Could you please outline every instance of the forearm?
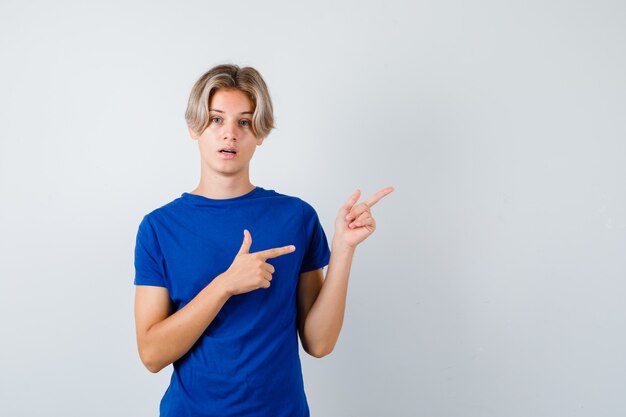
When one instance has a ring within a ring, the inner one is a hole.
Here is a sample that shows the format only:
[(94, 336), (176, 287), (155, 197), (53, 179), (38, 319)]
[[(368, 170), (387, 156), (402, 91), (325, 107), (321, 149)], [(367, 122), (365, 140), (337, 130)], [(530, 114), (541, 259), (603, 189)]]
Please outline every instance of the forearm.
[(145, 335), (142, 352), (142, 358), (150, 371), (157, 372), (186, 354), (210, 324), (226, 302), (229, 296), (221, 284), (220, 276), (218, 276), (202, 290), (185, 306), (165, 319), (151, 326)]
[(355, 249), (339, 242), (334, 239), (332, 244), (331, 255), (323, 285), (315, 301), (307, 315), (304, 326), (304, 337), (311, 352), (316, 352), (316, 356), (324, 356), (332, 351), (338, 339), (343, 321), (345, 309), (349, 276)]

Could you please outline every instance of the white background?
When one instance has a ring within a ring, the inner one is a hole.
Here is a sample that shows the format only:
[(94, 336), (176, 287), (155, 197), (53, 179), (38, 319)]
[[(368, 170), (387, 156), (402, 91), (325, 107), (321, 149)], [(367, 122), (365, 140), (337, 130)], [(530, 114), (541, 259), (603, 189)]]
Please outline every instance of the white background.
[(137, 227), (143, 215), (194, 188), (200, 179), (197, 144), (188, 137), (183, 116), (189, 92), (197, 77), (215, 64), (230, 62), (257, 67), (267, 82), (274, 101), (277, 128), (256, 152), (251, 167), (251, 183), (305, 199), (315, 207), (331, 240), (336, 212), (357, 186), (367, 196), (390, 184), (397, 189), (372, 209), (379, 229), (358, 248), (351, 273), (346, 318), (334, 353), (320, 360), (301, 352), (306, 389), (312, 416), (622, 416), (626, 414), (626, 306), (624, 301), (626, 270), (626, 5), (620, 1), (491, 1), (279, 2), (21, 2), (4, 0), (0, 5), (0, 361), (0, 402), (3, 416), (155, 416), (172, 367), (152, 375), (140, 363), (135, 342), (133, 308), (133, 252)]

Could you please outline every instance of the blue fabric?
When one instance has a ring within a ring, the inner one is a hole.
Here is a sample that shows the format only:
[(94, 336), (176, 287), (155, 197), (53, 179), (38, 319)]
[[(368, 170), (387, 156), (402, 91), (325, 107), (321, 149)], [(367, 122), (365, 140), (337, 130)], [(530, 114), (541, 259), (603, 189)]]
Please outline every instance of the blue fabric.
[(257, 187), (247, 194), (229, 199), (212, 199), (187, 193), (144, 216), (138, 228), (135, 251), (135, 285), (165, 286), (177, 310), (183, 307), (217, 276), (227, 270), (242, 244), (244, 227), (250, 231), (252, 238), (251, 252), (294, 244), (297, 251), (266, 261), (276, 268), (269, 288), (263, 288), (231, 297), (189, 352), (175, 362), (170, 384), (160, 403), (160, 417), (205, 416), (310, 416), (304, 389), (298, 347), (296, 316), (296, 290), (300, 273), (324, 267), (329, 263), (330, 251), (326, 236), (314, 208), (302, 199)]

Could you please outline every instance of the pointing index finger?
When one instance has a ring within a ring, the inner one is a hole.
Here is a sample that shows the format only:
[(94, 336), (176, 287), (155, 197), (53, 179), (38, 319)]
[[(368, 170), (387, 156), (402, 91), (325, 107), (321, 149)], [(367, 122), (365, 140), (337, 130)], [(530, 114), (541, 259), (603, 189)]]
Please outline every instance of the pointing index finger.
[(377, 203), (379, 201), (384, 197), (393, 191), (394, 191), (394, 187), (387, 187), (377, 192), (365, 201), (365, 204), (370, 207)]
[(277, 248), (273, 248), (257, 252), (255, 253), (265, 259), (275, 258), (292, 252), (296, 249), (294, 245), (288, 245), (286, 246)]

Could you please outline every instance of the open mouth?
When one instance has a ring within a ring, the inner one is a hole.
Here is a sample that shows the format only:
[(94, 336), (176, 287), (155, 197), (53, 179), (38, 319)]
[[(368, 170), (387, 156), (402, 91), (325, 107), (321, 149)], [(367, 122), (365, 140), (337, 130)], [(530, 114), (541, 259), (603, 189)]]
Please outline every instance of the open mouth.
[(222, 159), (233, 159), (235, 158), (237, 154), (236, 150), (232, 149), (223, 149), (218, 152), (221, 154)]

